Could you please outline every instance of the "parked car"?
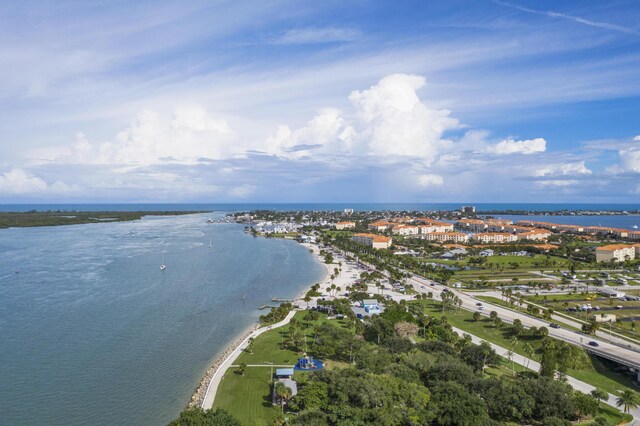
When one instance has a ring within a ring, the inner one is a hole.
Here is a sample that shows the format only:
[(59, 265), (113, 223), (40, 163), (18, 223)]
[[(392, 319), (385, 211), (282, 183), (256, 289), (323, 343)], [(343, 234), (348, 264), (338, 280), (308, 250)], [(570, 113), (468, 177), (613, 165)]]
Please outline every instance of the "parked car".
[(618, 305), (614, 308), (617, 309), (621, 309), (624, 307), (622, 305)]
[(477, 306), (482, 306), (482, 303), (481, 302), (477, 302), (476, 305)]
[(588, 345), (595, 347), (598, 347), (599, 345), (598, 343), (594, 341), (590, 341), (589, 343), (588, 341)]
[(478, 310), (483, 310), (484, 307), (482, 306), (478, 306)]
[(556, 329), (560, 328), (561, 327), (557, 324), (555, 323), (551, 323), (550, 322), (549, 327)]

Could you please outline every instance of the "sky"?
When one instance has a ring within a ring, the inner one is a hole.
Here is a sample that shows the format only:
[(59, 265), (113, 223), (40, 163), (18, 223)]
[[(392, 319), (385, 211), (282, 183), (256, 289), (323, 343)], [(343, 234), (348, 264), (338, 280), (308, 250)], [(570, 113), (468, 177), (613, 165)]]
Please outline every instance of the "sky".
[(639, 1), (547, 1), (543, 0), (401, 1), (359, 0), (347, 1), (139, 1), (27, 0), (0, 2), (0, 203), (105, 202), (582, 202), (627, 203), (640, 201), (640, 5)]

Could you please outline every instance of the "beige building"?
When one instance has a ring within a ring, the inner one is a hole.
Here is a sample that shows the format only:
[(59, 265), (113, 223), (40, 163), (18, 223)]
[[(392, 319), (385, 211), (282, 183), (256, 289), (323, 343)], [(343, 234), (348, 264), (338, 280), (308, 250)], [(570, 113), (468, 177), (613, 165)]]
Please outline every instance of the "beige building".
[(614, 260), (617, 261), (625, 261), (627, 258), (631, 260), (635, 258), (636, 251), (636, 247), (629, 245), (618, 244), (614, 245), (610, 245), (598, 247), (596, 249), (596, 262), (606, 262)]
[(596, 322), (615, 322), (616, 320), (616, 315), (614, 314), (597, 314), (592, 316), (592, 319)]
[(387, 221), (376, 221), (367, 225), (368, 229), (374, 231), (383, 232), (391, 228), (394, 224), (394, 223)]
[(467, 234), (456, 232), (432, 232), (423, 234), (423, 238), (428, 241), (434, 241), (441, 242), (452, 241), (456, 243), (466, 243), (469, 239), (469, 235)]
[(525, 232), (517, 233), (516, 236), (518, 240), (525, 240), (544, 241), (552, 234), (549, 231), (540, 229), (533, 229)]
[(344, 221), (340, 222), (337, 222), (334, 226), (336, 230), (340, 230), (349, 229), (355, 228), (356, 224), (355, 222), (349, 221)]
[(392, 245), (392, 238), (375, 234), (359, 233), (352, 236), (352, 241), (361, 244), (369, 246), (375, 249), (388, 248)]
[(394, 225), (392, 228), (392, 234), (397, 235), (401, 235), (406, 236), (411, 235), (415, 235), (419, 234), (419, 228), (418, 226), (410, 225), (398, 224), (400, 225)]
[(500, 243), (513, 242), (517, 241), (517, 236), (513, 234), (505, 233), (479, 233), (472, 236), (472, 239), (478, 242), (483, 243)]

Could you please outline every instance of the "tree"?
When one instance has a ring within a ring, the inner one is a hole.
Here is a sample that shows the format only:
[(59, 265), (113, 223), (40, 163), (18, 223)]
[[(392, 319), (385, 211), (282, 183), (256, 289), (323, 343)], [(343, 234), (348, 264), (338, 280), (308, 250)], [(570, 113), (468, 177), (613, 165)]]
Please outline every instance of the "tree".
[(521, 320), (519, 319), (515, 319), (513, 322), (513, 332), (514, 336), (519, 336), (523, 333), (524, 329), (524, 327)]
[(608, 393), (605, 391), (601, 389), (595, 388), (597, 389), (592, 390), (590, 394), (594, 398), (598, 401), (598, 406), (600, 406), (600, 401), (609, 399), (608, 398)]
[(489, 317), (493, 322), (496, 318), (498, 318), (498, 313), (495, 311), (491, 311)]
[(463, 386), (457, 383), (449, 383), (436, 385), (433, 390), (432, 397), (433, 408), (438, 424), (444, 426), (453, 426), (482, 425), (487, 423), (489, 419), (486, 406), (483, 400), (477, 396), (471, 393)]
[(246, 363), (241, 363), (239, 367), (239, 368), (240, 373), (243, 377), (246, 372), (248, 367)]
[(281, 411), (283, 411), (285, 403), (292, 397), (292, 392), (291, 388), (287, 387), (283, 382), (279, 381), (275, 385), (275, 391), (281, 405)]
[(529, 342), (525, 342), (522, 348), (527, 358), (527, 362), (526, 367), (527, 369), (529, 365), (529, 363), (534, 354), (534, 349), (532, 346)]
[(241, 426), (241, 423), (224, 409), (206, 410), (206, 411), (199, 407), (195, 408), (189, 408), (180, 413), (180, 417), (176, 420), (172, 421), (168, 426), (201, 426), (205, 425), (210, 426)]
[(250, 353), (253, 353), (253, 346), (255, 339), (254, 337), (250, 337), (248, 340), (248, 344), (246, 348), (246, 351)]
[(478, 322), (481, 318), (481, 314), (479, 312), (475, 311), (472, 316), (473, 320), (473, 321)]
[(630, 410), (638, 407), (638, 398), (637, 394), (633, 391), (628, 389), (621, 392), (620, 396), (616, 400), (616, 407), (624, 407), (624, 412), (628, 414)]
[(556, 365), (557, 361), (556, 357), (555, 348), (552, 341), (545, 349), (544, 347), (540, 363), (540, 370), (539, 372), (540, 376), (553, 378), (555, 374)]
[(412, 323), (403, 321), (396, 323), (394, 327), (397, 335), (400, 337), (405, 338), (409, 337), (414, 336), (418, 333), (418, 326)]
[(309, 306), (309, 302), (313, 299), (311, 299), (310, 295), (306, 294), (308, 295), (305, 295), (304, 300), (306, 302), (307, 306), (308, 309)]
[(500, 362), (500, 358), (487, 342), (483, 342), (479, 345), (466, 345), (462, 350), (460, 355), (463, 361), (472, 367), (477, 372), (482, 371), (487, 364), (497, 364)]
[(579, 417), (593, 416), (598, 412), (599, 402), (593, 397), (589, 395), (578, 392), (574, 392), (572, 399), (573, 404), (576, 410)]

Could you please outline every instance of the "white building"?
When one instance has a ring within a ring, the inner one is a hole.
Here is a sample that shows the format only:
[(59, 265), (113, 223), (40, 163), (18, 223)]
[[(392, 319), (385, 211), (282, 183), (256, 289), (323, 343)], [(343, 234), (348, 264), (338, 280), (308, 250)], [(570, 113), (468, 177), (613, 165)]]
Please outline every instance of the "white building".
[(466, 243), (469, 239), (469, 235), (467, 234), (456, 232), (432, 232), (423, 234), (423, 238), (428, 241), (434, 241), (441, 242), (452, 241), (456, 243)]
[(503, 233), (479, 233), (472, 236), (472, 239), (481, 243), (502, 243), (513, 242), (517, 241), (517, 236), (513, 234)]
[(334, 226), (336, 230), (340, 230), (349, 229), (355, 228), (356, 224), (355, 222), (349, 221), (344, 221), (340, 222), (336, 222)]
[(369, 246), (375, 249), (388, 248), (392, 245), (392, 238), (380, 235), (374, 234), (359, 233), (352, 236), (352, 241)]
[(596, 262), (606, 262), (614, 260), (622, 262), (627, 259), (632, 260), (635, 258), (636, 248), (632, 245), (614, 244), (616, 245), (609, 245), (605, 246), (597, 247), (595, 252), (596, 254)]

